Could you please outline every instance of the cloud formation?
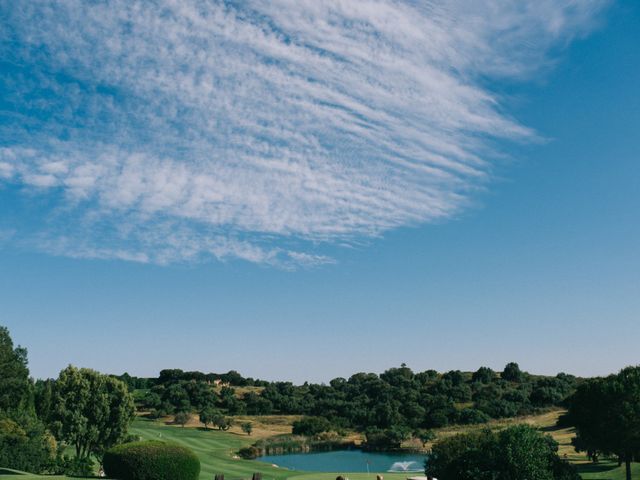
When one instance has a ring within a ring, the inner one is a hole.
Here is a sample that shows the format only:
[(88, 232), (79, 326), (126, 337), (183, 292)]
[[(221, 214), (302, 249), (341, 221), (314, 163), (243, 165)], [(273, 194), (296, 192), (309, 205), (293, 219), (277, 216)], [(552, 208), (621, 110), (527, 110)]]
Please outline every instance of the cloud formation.
[(606, 1), (545, 0), (408, 2), (388, 0), (253, 0), (243, 1), (157, 0), (152, 2), (59, 0), (2, 3), (1, 53), (4, 72), (1, 79), (3, 110), (0, 125), (0, 186), (11, 187), (12, 197), (47, 198), (30, 212), (38, 219), (15, 233), (37, 248), (64, 255), (164, 263), (228, 257), (281, 266), (312, 265), (333, 261), (317, 251), (320, 246), (362, 241), (394, 228), (448, 218), (465, 208), (474, 192), (488, 182), (495, 153), (490, 146), (495, 139), (526, 140), (535, 134), (505, 114), (505, 105), (487, 87), (492, 81), (525, 80), (549, 64), (552, 50), (589, 31)]

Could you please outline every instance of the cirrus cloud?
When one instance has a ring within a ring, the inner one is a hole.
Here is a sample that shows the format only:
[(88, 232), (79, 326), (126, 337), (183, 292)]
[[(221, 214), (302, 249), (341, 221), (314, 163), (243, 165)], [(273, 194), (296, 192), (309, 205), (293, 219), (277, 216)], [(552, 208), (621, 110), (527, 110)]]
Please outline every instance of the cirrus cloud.
[(395, 228), (449, 218), (465, 208), (476, 191), (490, 181), (495, 139), (526, 140), (535, 134), (506, 114), (503, 102), (487, 86), (491, 80), (524, 81), (553, 61), (550, 51), (589, 31), (606, 1), (545, 0), (408, 2), (389, 0), (257, 0), (234, 2), (159, 0), (153, 2), (60, 0), (3, 3), (1, 39), (3, 110), (0, 126), (0, 184), (13, 186), (12, 195), (46, 197), (31, 214), (38, 218), (13, 236), (55, 254), (161, 263), (233, 258), (288, 267), (333, 262), (317, 251), (321, 246), (362, 241)]

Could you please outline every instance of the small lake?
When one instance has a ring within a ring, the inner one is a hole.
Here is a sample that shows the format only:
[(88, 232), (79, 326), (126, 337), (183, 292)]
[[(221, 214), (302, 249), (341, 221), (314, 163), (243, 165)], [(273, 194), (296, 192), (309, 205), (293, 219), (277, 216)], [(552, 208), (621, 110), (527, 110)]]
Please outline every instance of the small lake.
[(367, 465), (370, 472), (380, 473), (393, 471), (398, 472), (424, 472), (425, 455), (417, 454), (367, 452), (358, 449), (323, 452), (274, 455), (261, 457), (257, 460), (292, 470), (315, 472), (332, 472), (336, 473), (361, 472), (367, 472)]

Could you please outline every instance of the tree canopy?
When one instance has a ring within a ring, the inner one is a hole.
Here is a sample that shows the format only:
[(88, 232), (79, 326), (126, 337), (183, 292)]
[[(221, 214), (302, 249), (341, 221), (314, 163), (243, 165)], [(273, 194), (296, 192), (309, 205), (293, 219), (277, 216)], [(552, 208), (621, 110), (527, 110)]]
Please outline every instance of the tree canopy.
[(54, 385), (51, 424), (57, 438), (73, 446), (77, 457), (86, 457), (92, 454), (101, 456), (105, 450), (119, 443), (126, 437), (128, 427), (134, 416), (134, 402), (125, 384), (119, 380), (89, 369), (80, 369), (70, 366), (61, 372)]
[(434, 446), (426, 464), (426, 473), (441, 480), (578, 480), (580, 478), (573, 467), (559, 458), (557, 454), (557, 442), (526, 425), (518, 425), (496, 432), (486, 429), (481, 431), (458, 435), (438, 441)]
[(52, 459), (55, 455), (57, 446), (54, 438), (45, 428), (44, 424), (36, 417), (33, 399), (34, 393), (34, 387), (29, 375), (26, 349), (14, 345), (8, 329), (0, 326), (0, 465), (4, 467), (37, 472), (41, 471)]
[(627, 367), (617, 374), (604, 378), (590, 379), (583, 383), (569, 399), (568, 422), (576, 427), (577, 435), (575, 444), (577, 449), (617, 456), (626, 465), (626, 479), (631, 480), (631, 461), (640, 458), (640, 367)]
[(5, 411), (28, 409), (31, 398), (31, 383), (29, 379), (29, 371), (27, 365), (27, 350), (21, 347), (14, 347), (12, 339), (6, 327), (0, 326), (0, 410)]

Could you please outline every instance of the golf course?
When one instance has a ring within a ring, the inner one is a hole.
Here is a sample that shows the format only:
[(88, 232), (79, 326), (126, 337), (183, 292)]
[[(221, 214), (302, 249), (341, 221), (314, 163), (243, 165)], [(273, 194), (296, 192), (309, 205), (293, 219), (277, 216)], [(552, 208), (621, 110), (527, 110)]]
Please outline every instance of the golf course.
[[(292, 471), (255, 460), (245, 460), (237, 457), (236, 452), (241, 448), (252, 444), (257, 438), (279, 433), (287, 427), (280, 424), (274, 427), (259, 428), (254, 435), (249, 436), (236, 429), (225, 431), (204, 428), (196, 422), (183, 428), (166, 421), (156, 421), (139, 418), (132, 423), (130, 432), (144, 440), (157, 440), (174, 443), (187, 447), (196, 453), (201, 463), (200, 480), (209, 480), (219, 473), (224, 473), (226, 479), (234, 480), (249, 479), (255, 471), (262, 473), (264, 480), (282, 480), (286, 479), (309, 480), (334, 480), (340, 472), (330, 473)], [(498, 429), (516, 423), (527, 423), (552, 436), (559, 444), (559, 453), (577, 466), (582, 478), (593, 480), (613, 480), (624, 479), (624, 467), (618, 466), (617, 462), (604, 460), (594, 464), (587, 461), (584, 455), (576, 453), (570, 443), (573, 435), (572, 429), (554, 427), (561, 411), (553, 411), (546, 414), (503, 421), (492, 422), (488, 427)], [(0, 477), (7, 480), (25, 480), (40, 479), (61, 480), (75, 477), (34, 475), (10, 470), (0, 470)], [(405, 473), (371, 472), (369, 473), (347, 473), (347, 477), (352, 480), (375, 479), (376, 474), (380, 473), (387, 479), (406, 479), (410, 474)], [(438, 436), (442, 438), (472, 431), (482, 427), (456, 427), (438, 430)], [(634, 463), (633, 470), (634, 474), (640, 473), (640, 465)]]

